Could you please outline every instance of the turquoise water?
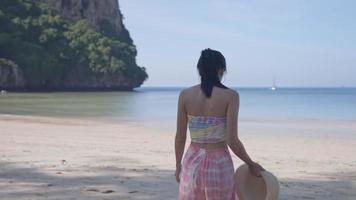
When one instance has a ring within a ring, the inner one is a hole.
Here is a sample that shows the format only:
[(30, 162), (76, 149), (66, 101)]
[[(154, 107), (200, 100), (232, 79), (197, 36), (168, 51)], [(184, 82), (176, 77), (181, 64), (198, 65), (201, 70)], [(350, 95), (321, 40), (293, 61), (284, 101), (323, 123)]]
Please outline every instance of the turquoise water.
[[(7, 114), (45, 116), (80, 118), (90, 118), (119, 121), (150, 122), (175, 123), (178, 95), (181, 88), (142, 87), (132, 92), (65, 92), (43, 93), (9, 93), (0, 96), (0, 114)], [(240, 92), (240, 111), (239, 115), (240, 119), (327, 119), (356, 120), (356, 88), (280, 88), (275, 91), (265, 88), (233, 88)]]

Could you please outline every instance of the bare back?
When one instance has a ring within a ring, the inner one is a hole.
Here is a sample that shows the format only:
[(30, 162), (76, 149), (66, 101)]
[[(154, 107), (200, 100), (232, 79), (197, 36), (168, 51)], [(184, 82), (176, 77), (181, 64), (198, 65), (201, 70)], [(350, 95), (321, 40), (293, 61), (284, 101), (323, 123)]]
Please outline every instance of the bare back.
[(213, 88), (211, 97), (207, 98), (201, 89), (199, 85), (195, 85), (185, 90), (185, 107), (187, 114), (197, 116), (213, 116), (222, 117), (226, 116), (229, 99), (232, 94), (232, 89), (227, 89), (221, 88), (214, 86)]

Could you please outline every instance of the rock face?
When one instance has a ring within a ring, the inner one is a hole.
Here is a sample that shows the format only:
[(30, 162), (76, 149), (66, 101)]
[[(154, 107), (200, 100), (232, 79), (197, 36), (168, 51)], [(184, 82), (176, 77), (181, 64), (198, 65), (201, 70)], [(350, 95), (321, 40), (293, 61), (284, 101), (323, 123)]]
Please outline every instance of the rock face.
[[(116, 55), (123, 56), (118, 58), (124, 60), (126, 64), (124, 72), (97, 72), (90, 69), (88, 62), (69, 62), (65, 64), (66, 69), (60, 72), (53, 70), (52, 73), (45, 71), (43, 65), (32, 61), (45, 54), (37, 49), (46, 48), (51, 48), (35, 42), (39, 39), (37, 38), (27, 41), (22, 41), (13, 39), (17, 34), (8, 31), (8, 29), (0, 27), (0, 90), (50, 91), (69, 90), (69, 91), (94, 90), (130, 90), (141, 85), (148, 77), (144, 67), (141, 67), (136, 64), (136, 49), (130, 36), (128, 31), (123, 24), (123, 16), (119, 8), (119, 4), (118, 0), (40, 0), (36, 1), (13, 1), (17, 8), (23, 8), (19, 5), (24, 5), (29, 2), (34, 6), (38, 4), (49, 6), (43, 6), (47, 13), (50, 9), (52, 15), (57, 14), (66, 19), (65, 24), (74, 24), (79, 20), (85, 20), (95, 27), (97, 32), (100, 32), (101, 37), (109, 38), (127, 45), (127, 49), (113, 49)], [(16, 17), (18, 11), (13, 9), (7, 9), (6, 5), (10, 4), (12, 1), (0, 1), (1, 13), (6, 10), (5, 17), (9, 16), (8, 25), (14, 21), (9, 17)], [(36, 51), (26, 59), (21, 59), (27, 56), (27, 52), (30, 47)], [(22, 53), (20, 48), (15, 48), (22, 44), (26, 47)], [(122, 53), (118, 51), (126, 51), (128, 48), (132, 53)], [(48, 62), (48, 66), (58, 66)], [(3, 17), (0, 20), (8, 19)], [(54, 59), (54, 62), (60, 62)], [(24, 29), (17, 29), (20, 31)]]
[[(132, 44), (133, 42), (128, 32), (123, 23), (123, 17), (119, 8), (119, 4), (118, 0), (45, 0), (51, 9), (56, 10), (63, 17), (72, 21), (84, 19), (96, 27), (96, 29), (106, 35), (116, 38), (129, 44)], [(85, 66), (76, 66), (68, 75), (65, 79), (62, 87), (69, 90), (109, 90), (113, 89), (118, 90), (130, 90), (135, 87), (139, 87), (142, 83), (141, 79), (132, 77), (130, 78), (115, 74), (97, 74), (92, 72)]]
[(122, 21), (117, 0), (48, 0), (50, 7), (59, 11), (62, 15), (62, 16), (66, 17), (75, 21), (85, 18), (94, 25), (99, 24), (101, 20), (108, 20), (111, 24), (115, 26), (115, 28), (119, 33), (122, 29)]
[[(95, 26), (99, 31), (103, 31), (109, 34), (115, 35), (124, 41), (132, 43), (132, 39), (130, 37), (128, 32), (125, 27), (123, 23), (123, 17), (121, 12), (119, 8), (119, 4), (118, 0), (45, 0), (49, 5), (51, 9), (57, 10), (60, 14), (62, 16), (73, 21), (76, 21), (81, 19), (85, 19)], [(108, 28), (110, 30), (104, 30)]]
[(3, 88), (15, 90), (23, 88), (25, 85), (24, 75), (21, 69), (16, 64), (11, 61), (4, 59), (0, 59), (0, 86)]
[(122, 75), (112, 74), (99, 74), (91, 72), (87, 67), (83, 66), (78, 66), (71, 70), (68, 74), (61, 84), (61, 85), (51, 87), (57, 90), (66, 90), (77, 91), (100, 90), (132, 90), (132, 88), (138, 87), (142, 84), (142, 80), (138, 78), (133, 77), (129, 78)]
[[(76, 21), (84, 19), (96, 27), (97, 30), (105, 35), (119, 39), (119, 40), (129, 44), (134, 44), (128, 32), (123, 23), (123, 17), (119, 8), (119, 4), (118, 0), (45, 0), (51, 9), (55, 10), (63, 17), (72, 21)], [(126, 77), (122, 75), (112, 74), (99, 74), (91, 72), (86, 66), (76, 66), (67, 76), (60, 87), (69, 90), (130, 90), (135, 87), (138, 87), (142, 84), (143, 80), (134, 76)]]

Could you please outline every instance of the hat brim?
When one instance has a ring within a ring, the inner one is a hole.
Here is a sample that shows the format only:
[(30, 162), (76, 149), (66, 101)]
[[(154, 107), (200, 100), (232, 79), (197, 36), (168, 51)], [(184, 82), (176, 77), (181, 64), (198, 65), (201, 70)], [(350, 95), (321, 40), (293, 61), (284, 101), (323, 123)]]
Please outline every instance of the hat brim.
[(251, 174), (247, 165), (243, 164), (237, 169), (235, 173), (236, 188), (236, 193), (240, 200), (275, 200), (278, 198), (279, 190), (279, 184), (277, 178), (271, 173), (267, 171), (261, 171), (261, 177), (257, 177)]

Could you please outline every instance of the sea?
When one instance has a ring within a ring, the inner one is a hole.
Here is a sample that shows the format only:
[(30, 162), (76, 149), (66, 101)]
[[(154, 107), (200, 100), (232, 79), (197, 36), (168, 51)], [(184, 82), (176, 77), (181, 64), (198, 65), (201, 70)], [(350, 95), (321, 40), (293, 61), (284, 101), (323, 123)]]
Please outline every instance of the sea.
[[(177, 105), (179, 92), (185, 87), (140, 87), (131, 92), (56, 92), (38, 93), (8, 92), (0, 96), (0, 114), (35, 116), (70, 118), (76, 118), (94, 120), (105, 120), (115, 122), (158, 123), (174, 125), (176, 123)], [(237, 87), (231, 88), (239, 92), (240, 96), (239, 120), (263, 120), (267, 119), (280, 120), (297, 120), (301, 119), (332, 120), (347, 120), (356, 121), (356, 88), (278, 88), (274, 91), (269, 88), (244, 88)]]

